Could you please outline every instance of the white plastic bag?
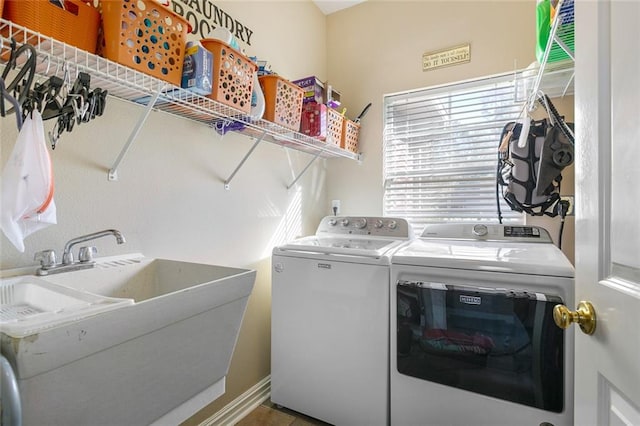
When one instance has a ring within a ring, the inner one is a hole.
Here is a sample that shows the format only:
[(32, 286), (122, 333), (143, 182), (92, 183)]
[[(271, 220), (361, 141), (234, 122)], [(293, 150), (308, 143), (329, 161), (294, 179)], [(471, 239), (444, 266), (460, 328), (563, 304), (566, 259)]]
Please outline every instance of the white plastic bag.
[(50, 156), (46, 145), (44, 127), (41, 115), (38, 111), (33, 111), (24, 122), (10, 157), (6, 164), (2, 174), (1, 199), (1, 218), (0, 223), (2, 230), (6, 236), (20, 252), (24, 252), (25, 248), (23, 241), (29, 235), (52, 224), (56, 224), (56, 208), (53, 198), (54, 186), (53, 171)]

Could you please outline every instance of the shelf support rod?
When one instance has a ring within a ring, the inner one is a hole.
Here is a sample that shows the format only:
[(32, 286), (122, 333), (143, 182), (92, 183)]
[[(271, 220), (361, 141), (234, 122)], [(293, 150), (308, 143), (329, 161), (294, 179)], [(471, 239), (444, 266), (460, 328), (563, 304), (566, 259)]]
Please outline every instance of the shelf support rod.
[(309, 162), (299, 174), (286, 188), (289, 189), (295, 185), (295, 184), (309, 168), (320, 155), (323, 151), (324, 150), (321, 150), (317, 152), (317, 153)]
[(108, 173), (108, 181), (114, 181), (118, 179), (117, 170), (121, 162), (140, 132), (161, 93), (164, 89), (165, 83), (159, 82), (158, 89), (151, 99), (141, 115), (133, 130), (129, 137)]
[(562, 0), (557, 4), (558, 12), (554, 17), (549, 36), (538, 71), (532, 92), (527, 102), (529, 111), (532, 111), (537, 98), (544, 72), (552, 46), (556, 39), (556, 34), (561, 18), (559, 11), (562, 5)]
[(267, 133), (266, 129), (256, 141), (240, 162), (235, 169), (231, 174), (224, 182), (224, 188), (229, 191), (230, 187), (230, 183), (231, 181), (239, 170), (244, 164), (249, 157), (257, 147), (262, 140), (263, 140)]

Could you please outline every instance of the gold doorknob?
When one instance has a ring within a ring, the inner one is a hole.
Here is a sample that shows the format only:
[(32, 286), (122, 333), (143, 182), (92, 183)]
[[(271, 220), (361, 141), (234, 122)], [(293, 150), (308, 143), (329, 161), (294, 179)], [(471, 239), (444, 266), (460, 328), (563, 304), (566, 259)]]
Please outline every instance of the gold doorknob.
[(592, 304), (587, 301), (580, 301), (576, 311), (572, 311), (564, 305), (560, 304), (555, 306), (553, 312), (553, 317), (557, 326), (564, 329), (568, 328), (572, 323), (577, 323), (585, 334), (591, 335), (595, 332), (596, 326), (596, 313)]

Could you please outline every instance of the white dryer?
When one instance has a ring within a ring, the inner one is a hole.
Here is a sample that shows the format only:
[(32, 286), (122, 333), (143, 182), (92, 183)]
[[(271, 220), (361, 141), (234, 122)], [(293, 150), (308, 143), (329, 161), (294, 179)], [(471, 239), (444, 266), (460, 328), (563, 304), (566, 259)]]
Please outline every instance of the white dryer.
[(272, 303), (271, 402), (336, 425), (387, 425), (389, 420), (389, 301), (390, 253), (414, 234), (405, 219), (377, 217), (342, 217), (328, 216), (321, 221), (315, 236), (305, 237), (274, 249), (272, 260)]
[(557, 303), (574, 306), (574, 268), (541, 227), (524, 226), (443, 224), (427, 226), (421, 237), (397, 250), (391, 259), (390, 416), (392, 426), (467, 425), (569, 426), (573, 424), (573, 334), (565, 332), (554, 324), (552, 310)]

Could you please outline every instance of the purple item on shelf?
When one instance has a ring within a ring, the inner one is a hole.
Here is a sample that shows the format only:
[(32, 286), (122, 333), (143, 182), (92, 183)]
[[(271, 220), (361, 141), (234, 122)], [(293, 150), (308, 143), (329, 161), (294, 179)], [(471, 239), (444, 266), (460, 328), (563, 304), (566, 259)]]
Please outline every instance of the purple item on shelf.
[(224, 135), (230, 131), (240, 131), (246, 128), (244, 123), (238, 121), (222, 120), (218, 120), (213, 123), (214, 128), (219, 134)]

